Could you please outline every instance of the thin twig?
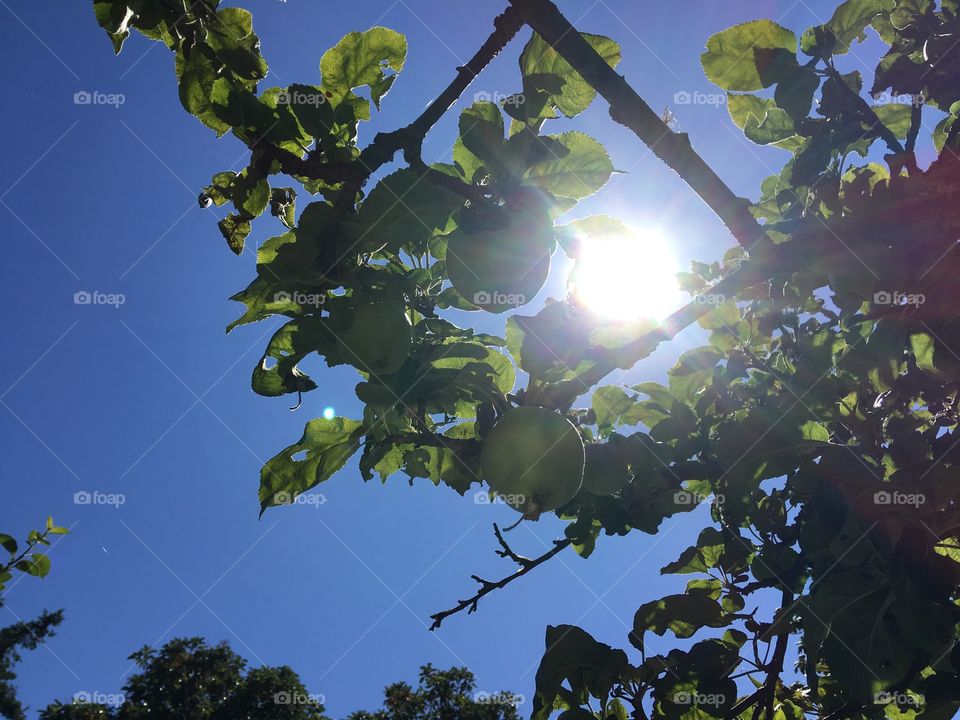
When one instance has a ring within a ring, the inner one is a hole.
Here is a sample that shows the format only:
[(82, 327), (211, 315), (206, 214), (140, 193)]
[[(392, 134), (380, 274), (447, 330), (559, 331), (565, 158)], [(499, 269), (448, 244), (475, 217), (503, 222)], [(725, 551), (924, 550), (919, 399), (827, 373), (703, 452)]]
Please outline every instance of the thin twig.
[(525, 575), (540, 565), (549, 560), (571, 545), (572, 541), (568, 539), (553, 541), (554, 548), (535, 558), (526, 558), (515, 553), (504, 540), (498, 526), (494, 524), (495, 534), (502, 549), (495, 552), (502, 557), (512, 559), (520, 565), (518, 570), (498, 581), (489, 581), (477, 575), (471, 576), (481, 587), (472, 597), (461, 601), (451, 609), (436, 613), (430, 616), (433, 621), (430, 630), (439, 629), (446, 618), (465, 610), (470, 614), (476, 611), (481, 598), (497, 589), (501, 589), (514, 580)]

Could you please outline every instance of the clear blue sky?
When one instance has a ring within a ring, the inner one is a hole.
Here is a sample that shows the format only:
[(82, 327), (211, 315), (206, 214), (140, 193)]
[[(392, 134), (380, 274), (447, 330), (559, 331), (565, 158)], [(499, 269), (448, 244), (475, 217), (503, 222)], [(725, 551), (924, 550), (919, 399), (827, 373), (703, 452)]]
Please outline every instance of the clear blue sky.
[[(242, 167), (244, 147), (229, 137), (219, 141), (178, 105), (172, 57), (165, 48), (135, 36), (117, 59), (94, 19), (90, 1), (0, 0), (0, 48), (5, 66), (0, 222), (8, 255), (0, 268), (7, 306), (4, 352), (0, 358), (0, 437), (3, 443), (1, 530), (21, 536), (50, 515), (73, 530), (52, 549), (52, 575), (16, 584), (0, 612), (0, 626), (62, 606), (67, 617), (55, 640), (28, 656), (20, 668), (22, 697), (34, 710), (79, 692), (115, 693), (121, 688), (133, 649), (188, 634), (227, 641), (254, 664), (290, 664), (336, 716), (378, 704), (385, 683), (414, 678), (419, 664), (468, 665), (485, 692), (509, 689), (530, 697), (546, 624), (577, 623), (605, 642), (623, 647), (635, 607), (683, 584), (681, 578), (661, 578), (657, 570), (690, 543), (703, 514), (668, 519), (658, 537), (603, 538), (589, 563), (569, 552), (481, 604), (479, 614), (453, 617), (438, 633), (427, 632), (428, 616), (472, 592), (471, 573), (497, 578), (512, 568), (494, 555), (490, 522), (513, 520), (511, 509), (481, 505), (422, 480), (412, 487), (399, 475), (386, 486), (362, 483), (354, 461), (320, 489), (327, 502), (272, 510), (258, 521), (257, 491), (261, 462), (300, 436), (304, 422), (330, 404), (346, 417), (359, 413), (353, 370), (314, 370), (320, 387), (292, 414), (289, 399), (261, 399), (248, 388), (251, 371), (278, 320), (223, 333), (241, 307), (226, 300), (254, 277), (254, 255), (232, 256), (218, 235), (215, 212), (198, 209), (195, 196), (215, 171)], [(656, 110), (672, 105), (683, 132), (739, 193), (755, 197), (760, 180), (780, 168), (786, 154), (749, 145), (732, 125), (723, 105), (673, 105), (675, 92), (718, 92), (704, 78), (697, 59), (709, 34), (739, 21), (768, 16), (798, 31), (829, 17), (829, 1), (654, 3), (631, 0), (563, 1), (560, 8), (583, 30), (611, 35), (624, 45), (621, 70)], [(485, 38), (502, 3), (459, 0), (361, 0), (354, 2), (250, 0), (274, 83), (317, 82), (319, 56), (345, 33), (379, 24), (405, 32), (411, 46), (406, 68), (361, 141), (413, 119)], [(623, 174), (576, 212), (608, 212), (638, 223), (651, 218), (668, 228), (680, 260), (718, 258), (733, 242), (699, 200), (622, 128), (611, 123), (600, 100), (585, 116), (556, 128), (585, 128), (607, 145)], [(466, 93), (519, 91), (518, 39)], [(678, 353), (700, 341), (690, 332), (625, 376), (632, 381), (660, 379)], [(516, 529), (512, 538), (519, 551), (537, 555), (563, 528), (554, 517)], [(446, 161), (456, 132), (453, 112), (429, 136), (424, 158)], [(76, 291), (124, 294), (120, 308), (73, 304)], [(123, 93), (121, 107), (75, 105), (75, 92)], [(77, 491), (123, 494), (122, 507), (74, 504)], [(532, 308), (563, 288), (559, 274)], [(261, 243), (272, 230), (265, 221), (251, 240)], [(488, 326), (502, 332), (502, 317)]]

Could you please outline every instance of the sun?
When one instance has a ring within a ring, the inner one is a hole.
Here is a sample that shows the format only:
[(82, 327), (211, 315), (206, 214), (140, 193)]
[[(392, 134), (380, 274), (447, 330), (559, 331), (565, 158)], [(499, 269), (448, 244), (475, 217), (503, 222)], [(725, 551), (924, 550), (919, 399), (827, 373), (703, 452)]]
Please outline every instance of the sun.
[(577, 303), (596, 314), (612, 320), (627, 321), (645, 317), (661, 320), (683, 305), (685, 296), (678, 286), (676, 276), (679, 269), (665, 236), (659, 229), (652, 227), (633, 227), (621, 234), (607, 234), (579, 237), (575, 265), (569, 279), (570, 288)]

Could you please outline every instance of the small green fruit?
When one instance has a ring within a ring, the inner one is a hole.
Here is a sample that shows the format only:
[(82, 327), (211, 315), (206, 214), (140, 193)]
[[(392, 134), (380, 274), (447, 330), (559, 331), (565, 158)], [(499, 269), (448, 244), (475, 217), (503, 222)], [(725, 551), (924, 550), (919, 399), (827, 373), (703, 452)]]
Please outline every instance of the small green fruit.
[(351, 323), (340, 335), (340, 343), (343, 347), (345, 359), (362, 371), (376, 375), (394, 373), (401, 367), (409, 355), (412, 344), (412, 330), (403, 308), (397, 305), (388, 303), (370, 303), (358, 306), (352, 310)]
[(532, 406), (522, 406), (508, 411), (496, 423), (484, 441), (481, 453), (481, 467), (485, 480), (507, 503), (530, 519), (537, 519), (541, 513), (554, 510), (576, 496), (582, 482), (585, 458), (583, 442), (577, 429), (565, 418), (553, 410)]

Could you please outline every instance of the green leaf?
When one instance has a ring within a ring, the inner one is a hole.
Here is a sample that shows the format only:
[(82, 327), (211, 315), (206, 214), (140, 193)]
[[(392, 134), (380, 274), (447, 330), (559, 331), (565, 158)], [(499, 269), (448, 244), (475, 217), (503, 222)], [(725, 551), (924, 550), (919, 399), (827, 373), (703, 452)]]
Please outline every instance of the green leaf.
[[(459, 121), (460, 140), (464, 148), (481, 162), (488, 163), (494, 170), (505, 165), (504, 151), (505, 145), (503, 116), (498, 106), (493, 103), (484, 101), (475, 103), (460, 114)], [(468, 165), (476, 164), (468, 160)]]
[(297, 366), (302, 359), (312, 352), (316, 352), (322, 355), (339, 351), (335, 336), (328, 330), (326, 318), (310, 317), (291, 321), (278, 330), (271, 339), (263, 356), (253, 371), (252, 384), (253, 391), (264, 396), (278, 396), (289, 393), (311, 391), (317, 387), (316, 383), (300, 372)]
[(230, 129), (230, 125), (221, 120), (215, 111), (211, 101), (214, 84), (219, 76), (216, 68), (208, 56), (203, 50), (204, 45), (193, 49), (188, 58), (178, 57), (179, 95), (184, 108), (221, 136)]
[(584, 133), (574, 131), (547, 137), (557, 143), (551, 147), (551, 158), (528, 169), (524, 175), (524, 184), (537, 186), (557, 196), (580, 199), (596, 192), (606, 184), (614, 170), (612, 162), (604, 147), (598, 142)]
[(354, 88), (369, 86), (374, 104), (380, 109), (380, 101), (392, 85), (394, 77), (385, 75), (387, 68), (397, 74), (403, 69), (407, 52), (407, 44), (405, 35), (383, 27), (375, 27), (363, 32), (352, 32), (343, 37), (335, 47), (327, 51), (321, 59), (320, 67), (323, 79), (323, 88), (330, 94), (329, 99), (334, 107), (340, 104)]
[(0, 533), (0, 546), (12, 555), (16, 554), (18, 547), (16, 540), (8, 534)]
[[(533, 105), (538, 99), (532, 95), (541, 94), (545, 96), (539, 99), (541, 105), (554, 108), (565, 116), (571, 118), (586, 110), (596, 96), (596, 90), (584, 80), (557, 51), (535, 32), (522, 52), (520, 59), (520, 70), (524, 77), (525, 105)], [(583, 37), (609, 66), (616, 67), (621, 59), (620, 45), (607, 37), (582, 33)], [(533, 117), (542, 117), (544, 113), (535, 113)]]
[(551, 715), (555, 700), (562, 691), (561, 687), (565, 681), (570, 686), (570, 694), (582, 705), (590, 696), (606, 701), (612, 687), (629, 664), (625, 652), (597, 641), (582, 629), (573, 625), (547, 626), (546, 635), (546, 651), (542, 658), (536, 674), (536, 696), (533, 703), (533, 720), (545, 720)]
[(830, 20), (826, 23), (826, 27), (830, 29), (836, 39), (832, 52), (836, 55), (847, 53), (854, 41), (862, 41), (866, 39), (866, 29), (877, 15), (882, 11), (888, 3), (883, 0), (847, 0), (837, 7)]
[(689, 638), (703, 627), (724, 627), (728, 622), (726, 614), (719, 603), (701, 590), (668, 596), (642, 605), (635, 614), (633, 628), (630, 634), (630, 642), (639, 649), (644, 649), (643, 635), (650, 630), (661, 636), (669, 629), (678, 638)]
[(786, 111), (778, 107), (771, 107), (759, 122), (751, 115), (747, 120), (743, 129), (745, 136), (753, 142), (762, 145), (768, 145), (788, 139), (796, 135), (794, 122)]
[(51, 564), (49, 558), (45, 555), (37, 553), (33, 553), (29, 558), (21, 561), (16, 564), (15, 568), (33, 576), (42, 578), (47, 576), (49, 572)]
[(244, 247), (246, 238), (251, 231), (251, 226), (249, 218), (240, 214), (231, 214), (219, 221), (218, 226), (229, 247), (234, 253), (238, 255), (242, 254)]
[(253, 32), (253, 16), (249, 11), (240, 8), (230, 7), (218, 10), (214, 19), (207, 23), (207, 42), (216, 52), (221, 61), (240, 78), (254, 82), (265, 77), (267, 73), (267, 66), (259, 51), (260, 40)]
[(737, 91), (752, 91), (767, 87), (774, 82), (769, 78), (775, 65), (787, 63), (790, 57), (796, 62), (797, 39), (793, 32), (769, 20), (763, 19), (740, 24), (715, 34), (708, 39), (706, 52), (701, 55), (701, 63), (708, 78), (723, 89)]
[(910, 105), (901, 103), (891, 103), (872, 107), (875, 113), (882, 123), (899, 138), (906, 138), (911, 125), (912, 109)]
[(270, 200), (270, 186), (265, 176), (258, 170), (252, 167), (247, 167), (234, 180), (232, 191), (232, 200), (237, 210), (251, 218), (255, 218), (264, 212)]
[(290, 446), (268, 461), (262, 469), (259, 495), (262, 515), (267, 508), (292, 503), (298, 495), (327, 480), (345, 464), (358, 448), (364, 431), (363, 423), (343, 418), (329, 420), (318, 418), (307, 423), (303, 436), (298, 443)]

